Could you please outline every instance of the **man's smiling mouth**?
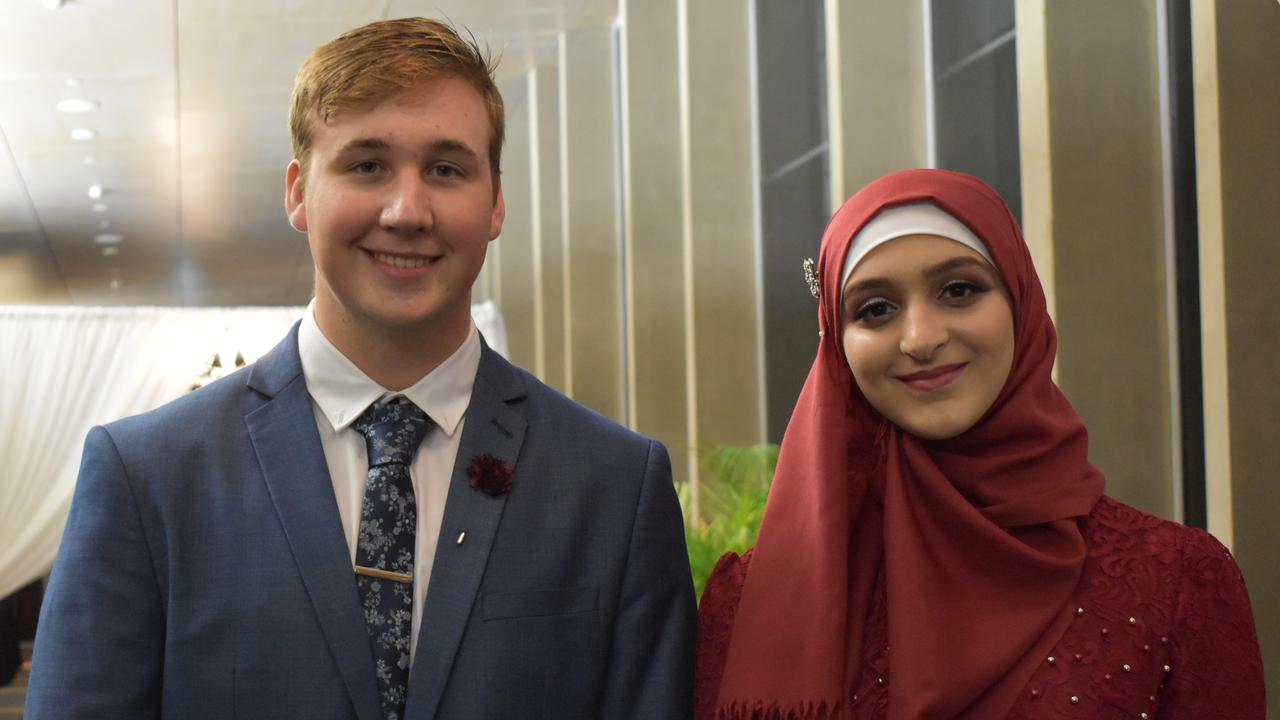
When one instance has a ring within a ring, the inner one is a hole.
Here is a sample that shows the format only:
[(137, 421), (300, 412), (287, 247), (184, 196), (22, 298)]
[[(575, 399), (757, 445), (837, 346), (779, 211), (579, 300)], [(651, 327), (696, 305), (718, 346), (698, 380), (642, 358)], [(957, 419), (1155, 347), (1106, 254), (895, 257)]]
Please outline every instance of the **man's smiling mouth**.
[(397, 268), (406, 269), (420, 268), (438, 258), (433, 257), (419, 256), (403, 256), (395, 255), (374, 251), (369, 251), (374, 260)]

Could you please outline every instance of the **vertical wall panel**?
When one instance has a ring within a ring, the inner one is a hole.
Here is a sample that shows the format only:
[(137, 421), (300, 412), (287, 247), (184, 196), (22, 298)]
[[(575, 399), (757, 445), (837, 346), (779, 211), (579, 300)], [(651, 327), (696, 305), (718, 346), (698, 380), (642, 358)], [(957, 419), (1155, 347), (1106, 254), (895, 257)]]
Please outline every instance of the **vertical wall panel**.
[(1051, 173), (1050, 213), (1059, 335), (1059, 382), (1090, 428), (1090, 457), (1106, 476), (1110, 495), (1167, 518), (1173, 512), (1174, 432), (1171, 416), (1171, 354), (1167, 305), (1159, 60), (1155, 1), (1116, 3), (1101, 0), (1083, 0), (1071, 3), (1046, 2), (1044, 23)]
[(506, 206), (506, 217), (501, 235), (491, 247), (491, 258), (496, 260), (494, 296), (503, 315), (508, 337), (509, 358), (516, 364), (537, 372), (538, 362), (535, 345), (534, 276), (531, 191), (533, 182), (530, 154), (529, 109), (526, 78), (522, 76), (518, 81), (502, 88), (506, 113), (506, 142), (502, 158), (503, 189)]
[(702, 447), (724, 444), (751, 444), (763, 441), (758, 263), (759, 259), (755, 227), (753, 145), (748, 4), (737, 0), (698, 0), (687, 3), (688, 138), (689, 234), (685, 239), (692, 262), (692, 341), (696, 394), (694, 400), (697, 444)]
[(689, 455), (685, 356), (685, 280), (681, 261), (683, 250), (679, 84), (676, 0), (623, 0), (624, 95), (625, 231), (629, 316), (629, 387), (632, 428), (663, 441), (672, 453), (673, 471), (678, 479), (688, 477)]
[(1280, 526), (1276, 522), (1276, 468), (1280, 466), (1280, 447), (1275, 438), (1280, 405), (1280, 384), (1276, 383), (1275, 363), (1280, 354), (1280, 294), (1276, 281), (1280, 260), (1280, 246), (1275, 242), (1276, 199), (1280, 194), (1280, 132), (1280, 9), (1270, 0), (1192, 2), (1200, 237), (1208, 513), (1210, 529), (1233, 546), (1247, 582), (1258, 627), (1268, 679), (1268, 717), (1280, 717), (1280, 554)]
[(891, 171), (927, 165), (924, 41), (922, 4), (918, 1), (884, 2), (877, 0), (826, 0), (829, 118), (832, 137), (832, 206), (836, 207), (865, 184)]
[(533, 176), (537, 185), (533, 197), (537, 207), (533, 216), (537, 226), (534, 236), (534, 251), (537, 255), (538, 280), (535, 284), (541, 333), (541, 379), (553, 387), (568, 391), (566, 373), (568, 358), (565, 329), (565, 250), (562, 223), (562, 206), (560, 125), (559, 68), (555, 63), (541, 65), (534, 70), (535, 80), (530, 89), (537, 96), (531, 105), (537, 121), (532, 124), (531, 141), (535, 144)]
[(1015, 7), (1019, 130), (1020, 151), (1019, 158), (1023, 209), (1022, 228), (1045, 293), (1050, 316), (1056, 320), (1057, 315), (1052, 223), (1052, 164), (1050, 154), (1050, 139), (1047, 42), (1048, 34), (1045, 17), (1045, 0), (1017, 0)]
[(755, 5), (759, 166), (763, 297), (767, 438), (780, 443), (812, 361), (818, 341), (817, 304), (802, 277), (803, 260), (818, 257), (822, 232), (830, 215), (829, 157), (826, 115), (826, 80), (823, 8), (819, 3), (781, 3), (757, 0)]
[(608, 28), (577, 28), (562, 35), (562, 127), (565, 199), (564, 234), (566, 238), (569, 358), (569, 383), (574, 399), (623, 423), (623, 393), (621, 279), (622, 268), (616, 211), (616, 181), (612, 30)]

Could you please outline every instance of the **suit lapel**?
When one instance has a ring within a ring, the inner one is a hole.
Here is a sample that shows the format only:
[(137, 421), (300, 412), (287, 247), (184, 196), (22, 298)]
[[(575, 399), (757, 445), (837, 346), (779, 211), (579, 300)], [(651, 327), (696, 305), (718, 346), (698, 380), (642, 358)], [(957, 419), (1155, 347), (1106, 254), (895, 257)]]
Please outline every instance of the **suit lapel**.
[(249, 386), (269, 397), (266, 403), (245, 416), (246, 425), (268, 490), (332, 655), (361, 720), (376, 720), (380, 715), (375, 672), (366, 629), (363, 624), (347, 543), (343, 531), (309, 396), (301, 372), (295, 327), (288, 337), (269, 354), (258, 361), (250, 375)]
[[(494, 456), (514, 469), (513, 486), (517, 488), (521, 478), (517, 463), (527, 423), (524, 414), (508, 403), (524, 396), (524, 385), (514, 368), (485, 345), (466, 418), (448, 493), (429, 589), (418, 636), (418, 649), (410, 676), (407, 716), (414, 719), (434, 717), (471, 613), (507, 498), (505, 494), (493, 497), (470, 487), (468, 469), (473, 458), (480, 455)], [(458, 543), (459, 534), (465, 532), (465, 542)]]

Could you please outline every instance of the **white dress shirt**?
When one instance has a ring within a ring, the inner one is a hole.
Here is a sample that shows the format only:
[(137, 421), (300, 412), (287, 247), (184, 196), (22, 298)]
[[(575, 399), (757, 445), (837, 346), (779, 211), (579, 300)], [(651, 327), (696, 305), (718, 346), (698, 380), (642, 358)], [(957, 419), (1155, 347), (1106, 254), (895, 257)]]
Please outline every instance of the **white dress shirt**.
[(416, 651), (418, 634), (451, 477), (481, 355), (481, 343), (474, 322), (464, 343), (444, 362), (407, 389), (395, 393), (379, 385), (362, 372), (325, 337), (313, 317), (314, 301), (303, 315), (298, 336), (300, 358), (353, 566), (368, 467), (365, 439), (350, 426), (373, 402), (402, 395), (423, 410), (437, 425), (425, 435), (409, 470), (417, 503), (417, 522), (414, 564), (411, 663)]

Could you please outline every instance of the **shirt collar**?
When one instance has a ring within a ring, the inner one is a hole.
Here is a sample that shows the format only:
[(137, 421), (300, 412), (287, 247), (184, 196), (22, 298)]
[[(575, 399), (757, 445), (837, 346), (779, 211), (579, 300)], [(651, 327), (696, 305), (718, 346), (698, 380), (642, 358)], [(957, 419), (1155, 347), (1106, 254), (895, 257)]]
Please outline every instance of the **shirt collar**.
[(314, 318), (314, 300), (302, 317), (298, 338), (298, 346), (304, 379), (309, 393), (336, 433), (345, 429), (375, 401), (401, 395), (406, 397), (430, 416), (446, 435), (452, 437), (461, 422), (469, 405), (481, 355), (481, 344), (475, 324), (471, 323), (467, 337), (459, 348), (446, 360), (411, 386), (400, 392), (392, 392), (372, 380), (344, 355), (324, 336)]

